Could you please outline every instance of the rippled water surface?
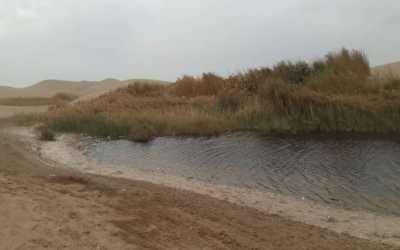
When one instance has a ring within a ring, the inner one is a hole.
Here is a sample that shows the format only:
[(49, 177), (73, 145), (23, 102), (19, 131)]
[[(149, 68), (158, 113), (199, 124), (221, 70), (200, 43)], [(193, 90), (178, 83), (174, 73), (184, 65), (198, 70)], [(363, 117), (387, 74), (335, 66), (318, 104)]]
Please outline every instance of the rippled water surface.
[(213, 183), (271, 191), (292, 196), (303, 197), (307, 200), (337, 204), (348, 208), (395, 214), (400, 214), (400, 141), (374, 138), (353, 138), (335, 137), (323, 135), (315, 136), (262, 136), (250, 133), (235, 133), (209, 138), (180, 138), (168, 137), (158, 138), (147, 144), (134, 143), (126, 140), (110, 140), (92, 139), (85, 142), (91, 157), (107, 162), (131, 167), (135, 169), (169, 173), (175, 175), (188, 177)]

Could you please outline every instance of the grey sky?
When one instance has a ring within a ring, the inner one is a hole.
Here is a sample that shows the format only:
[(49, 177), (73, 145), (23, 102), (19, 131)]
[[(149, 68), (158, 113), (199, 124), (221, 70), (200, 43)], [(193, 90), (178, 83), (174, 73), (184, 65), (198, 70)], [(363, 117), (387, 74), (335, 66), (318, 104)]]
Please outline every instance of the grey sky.
[(269, 66), (282, 59), (311, 59), (317, 56), (323, 56), (325, 52), (345, 46), (349, 48), (362, 48), (368, 53), (372, 66), (400, 60), (400, 0), (345, 0), (341, 1), (321, 0), (129, 0), (0, 0), (0, 84), (17, 87), (27, 86), (44, 79), (83, 80), (101, 80), (105, 78), (145, 78), (165, 80), (174, 80), (184, 74), (198, 75), (209, 70), (224, 75), (250, 67)]

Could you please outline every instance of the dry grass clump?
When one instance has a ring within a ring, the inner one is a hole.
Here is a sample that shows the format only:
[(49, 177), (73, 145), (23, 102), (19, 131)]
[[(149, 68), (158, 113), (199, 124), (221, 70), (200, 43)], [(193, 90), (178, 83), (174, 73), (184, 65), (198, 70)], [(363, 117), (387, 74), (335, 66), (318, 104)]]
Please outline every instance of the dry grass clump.
[(144, 125), (134, 124), (130, 130), (129, 140), (130, 139), (136, 142), (144, 142), (144, 143), (149, 141), (155, 136), (156, 132), (154, 127), (146, 124)]
[(213, 73), (203, 73), (202, 78), (185, 75), (181, 78), (180, 78), (173, 84), (169, 88), (169, 94), (180, 97), (185, 97), (208, 96), (213, 96), (218, 95), (224, 83), (224, 79), (221, 77)]
[(54, 132), (47, 126), (45, 125), (43, 125), (37, 128), (37, 129), (39, 132), (39, 136), (40, 140), (45, 141), (54, 141), (56, 136)]
[(350, 51), (344, 48), (339, 51), (328, 53), (324, 59), (318, 59), (313, 62), (311, 68), (312, 70), (311, 77), (307, 78), (306, 85), (310, 88), (319, 92), (326, 93), (331, 95), (336, 94), (359, 94), (366, 91), (366, 85), (367, 81), (370, 76), (370, 69), (368, 57), (364, 52), (356, 50)]
[[(324, 71), (320, 71), (314, 72), (313, 65), (309, 65), (306, 61), (298, 61), (294, 62), (288, 61), (284, 61), (280, 62), (273, 67), (272, 76), (287, 82), (304, 85), (309, 78), (313, 74), (318, 74)], [(323, 68), (318, 68), (319, 71)], [(325, 70), (325, 65), (323, 69)], [(323, 61), (320, 62), (324, 63)]]
[(271, 68), (265, 67), (235, 73), (225, 78), (211, 73), (205, 73), (200, 77), (184, 76), (171, 85), (156, 85), (145, 83), (136, 83), (109, 93), (98, 98), (73, 105), (59, 105), (53, 108), (46, 114), (45, 121), (50, 128), (61, 131), (81, 132), (95, 135), (112, 136), (126, 136), (135, 141), (145, 142), (156, 136), (169, 135), (211, 135), (230, 131), (251, 130), (268, 132), (273, 131), (294, 133), (315, 131), (328, 132), (400, 132), (400, 79), (392, 76), (370, 77), (369, 61), (366, 55), (362, 51), (342, 49), (308, 63), (304, 61), (282, 61)]
[(27, 98), (20, 97), (10, 98), (0, 99), (0, 105), (7, 106), (41, 106), (56, 105), (70, 102), (78, 98), (77, 96), (65, 93), (58, 93), (53, 96), (54, 97), (49, 98), (39, 97), (25, 97)]
[(51, 99), (55, 100), (55, 101), (59, 100), (57, 101), (64, 101), (69, 102), (77, 99), (78, 97), (78, 96), (71, 94), (63, 92), (59, 92), (61, 93), (56, 93)]
[(325, 57), (325, 63), (328, 68), (332, 69), (338, 73), (341, 73), (346, 75), (350, 75), (352, 74), (357, 75), (358, 78), (366, 80), (369, 75), (371, 74), (369, 60), (367, 55), (363, 51), (355, 50), (350, 51), (344, 48), (339, 51), (335, 52), (329, 52)]
[(164, 91), (165, 85), (155, 83), (151, 83), (133, 82), (135, 83), (129, 85), (125, 88), (121, 88), (116, 90), (118, 92), (124, 92), (128, 93), (133, 96), (138, 97), (158, 97), (162, 95), (163, 95)]

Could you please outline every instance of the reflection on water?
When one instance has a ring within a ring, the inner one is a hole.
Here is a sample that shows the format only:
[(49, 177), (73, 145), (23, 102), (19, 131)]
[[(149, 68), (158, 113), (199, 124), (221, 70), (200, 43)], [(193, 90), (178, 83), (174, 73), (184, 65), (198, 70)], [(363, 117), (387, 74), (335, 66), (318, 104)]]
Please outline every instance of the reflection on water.
[(158, 138), (147, 144), (134, 143), (126, 140), (111, 140), (93, 139), (85, 142), (90, 151), (90, 156), (109, 163), (128, 166), (136, 169), (161, 172), (188, 177), (208, 182), (277, 192), (286, 195), (296, 196), (319, 202), (338, 204), (348, 208), (354, 208), (386, 213), (400, 214), (400, 144), (393, 140), (387, 140), (335, 137), (323, 135), (310, 137), (300, 136), (264, 136), (248, 133), (235, 133), (209, 138), (180, 138), (168, 137)]

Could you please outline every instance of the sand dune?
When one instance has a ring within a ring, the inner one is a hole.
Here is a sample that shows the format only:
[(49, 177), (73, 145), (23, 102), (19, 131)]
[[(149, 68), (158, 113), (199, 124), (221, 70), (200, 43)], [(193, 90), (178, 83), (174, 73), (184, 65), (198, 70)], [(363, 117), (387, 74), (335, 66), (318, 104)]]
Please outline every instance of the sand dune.
[(400, 62), (395, 62), (393, 63), (392, 63), (375, 67), (371, 68), (372, 74), (376, 75), (377, 74), (385, 74), (390, 72), (394, 74), (396, 76), (400, 77)]
[(79, 100), (83, 100), (93, 98), (103, 94), (120, 87), (125, 86), (136, 81), (144, 82), (165, 83), (165, 84), (169, 82), (155, 80), (135, 79), (131, 79), (122, 81), (115, 79), (106, 79), (102, 81), (82, 81), (78, 82), (74, 81), (50, 80), (42, 81), (33, 85), (29, 87), (23, 88), (15, 88), (4, 86), (0, 86), (0, 98), (21, 97), (50, 97), (56, 94), (56, 93), (63, 92), (79, 96)]
[[(131, 79), (122, 81), (115, 79), (106, 79), (102, 81), (82, 81), (78, 82), (74, 81), (50, 80), (45, 80), (25, 88), (16, 88), (4, 86), (0, 86), (0, 99), (4, 98), (19, 97), (51, 97), (58, 93), (62, 92), (75, 95), (79, 97), (75, 102), (78, 101), (85, 100), (97, 97), (110, 91), (127, 85), (136, 81), (167, 84), (168, 82), (163, 81), (139, 79)], [(10, 117), (19, 113), (36, 113), (45, 112), (48, 107), (46, 106), (35, 107), (37, 106), (26, 107), (0, 106), (0, 118)]]

